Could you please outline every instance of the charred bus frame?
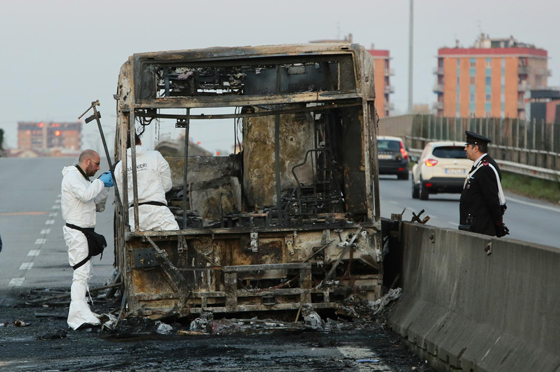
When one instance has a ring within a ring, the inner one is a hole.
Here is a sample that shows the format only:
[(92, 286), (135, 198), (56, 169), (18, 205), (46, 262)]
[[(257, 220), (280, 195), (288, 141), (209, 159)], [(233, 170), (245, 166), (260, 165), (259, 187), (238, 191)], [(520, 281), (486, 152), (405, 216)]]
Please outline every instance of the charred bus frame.
[[(117, 93), (117, 126), (115, 142), (116, 161), (123, 161), (123, 181), (122, 200), (129, 200), (129, 182), (132, 182), (133, 205), (131, 209), (117, 205), (115, 224), (116, 263), (124, 280), (128, 314), (160, 317), (176, 314), (180, 316), (206, 311), (231, 313), (249, 311), (296, 310), (304, 304), (311, 304), (315, 309), (339, 307), (350, 294), (373, 300), (380, 298), (383, 272), (380, 209), (379, 205), (373, 60), (363, 47), (355, 44), (310, 44), (276, 46), (206, 49), (134, 54), (121, 68)], [(180, 231), (139, 231), (136, 150), (131, 146), (131, 164), (127, 165), (126, 138), (134, 138), (137, 123), (145, 127), (155, 119), (173, 119), (177, 128), (185, 129), (183, 157), (168, 159), (174, 175), (174, 189), (167, 195), (169, 207), (174, 209)], [(243, 150), (235, 155), (205, 159), (189, 156), (189, 131), (191, 120), (234, 119), (243, 129)], [(234, 107), (234, 114), (191, 114), (191, 109)], [(134, 213), (135, 229), (128, 226), (129, 213)], [(126, 170), (132, 169), (130, 180)]]

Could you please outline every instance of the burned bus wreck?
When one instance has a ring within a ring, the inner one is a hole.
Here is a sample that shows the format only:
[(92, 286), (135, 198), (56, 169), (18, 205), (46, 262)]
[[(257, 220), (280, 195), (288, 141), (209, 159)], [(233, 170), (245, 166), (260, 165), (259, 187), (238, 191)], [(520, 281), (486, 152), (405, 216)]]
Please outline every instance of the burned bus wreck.
[[(378, 192), (373, 60), (363, 47), (353, 44), (297, 45), (207, 49), (134, 54), (121, 68), (117, 96), (116, 160), (123, 162), (123, 190), (118, 191), (125, 202), (132, 192), (133, 206), (117, 202), (115, 226), (116, 261), (124, 282), (128, 314), (156, 318), (205, 312), (228, 313), (255, 311), (298, 310), (306, 303), (317, 309), (338, 308), (350, 294), (371, 300), (380, 298), (383, 273), (381, 227)], [(167, 157), (172, 172), (173, 188), (165, 197), (180, 227), (178, 231), (139, 231), (138, 226), (128, 226), (130, 212), (138, 222), (139, 205), (137, 178), (136, 150), (132, 147), (131, 164), (127, 164), (126, 139), (152, 126), (167, 124), (183, 133), (184, 150), (180, 157)], [(225, 130), (235, 132), (235, 154), (228, 156), (189, 156), (189, 129), (214, 119), (222, 120)]]

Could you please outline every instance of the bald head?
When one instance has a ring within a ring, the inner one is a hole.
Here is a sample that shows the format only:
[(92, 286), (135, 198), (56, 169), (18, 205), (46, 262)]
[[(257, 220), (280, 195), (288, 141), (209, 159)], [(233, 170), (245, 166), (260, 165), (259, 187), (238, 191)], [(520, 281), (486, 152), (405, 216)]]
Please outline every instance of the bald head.
[(79, 159), (79, 163), (83, 163), (86, 158), (90, 158), (95, 156), (99, 157), (99, 156), (96, 151), (95, 151), (91, 149), (86, 149), (80, 154)]
[(79, 157), (79, 165), (81, 169), (85, 172), (88, 177), (94, 175), (100, 168), (100, 157), (96, 151), (89, 149), (82, 151)]

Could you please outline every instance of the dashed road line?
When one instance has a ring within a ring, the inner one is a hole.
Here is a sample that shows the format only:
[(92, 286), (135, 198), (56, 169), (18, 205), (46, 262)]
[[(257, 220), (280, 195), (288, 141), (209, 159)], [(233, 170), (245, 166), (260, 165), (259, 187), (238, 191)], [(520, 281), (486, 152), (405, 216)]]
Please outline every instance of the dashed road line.
[(36, 239), (35, 245), (41, 245), (46, 243), (46, 239), (44, 238), (38, 238), (40, 239)]
[(20, 270), (28, 270), (32, 268), (34, 263), (32, 262), (28, 262), (26, 263), (22, 263), (19, 269)]
[(27, 256), (31, 257), (38, 256), (40, 254), (40, 250), (30, 250)]
[(26, 278), (14, 278), (9, 282), (8, 286), (12, 287), (17, 286), (19, 286), (18, 287), (22, 285), (25, 279)]
[(10, 212), (6, 213), (0, 213), (0, 216), (8, 216), (25, 215), (42, 215), (48, 213), (46, 212)]
[(51, 229), (42, 229), (41, 231), (41, 235), (46, 235), (50, 233)]
[(62, 207), (59, 205), (53, 205), (52, 209), (59, 209)]
[(47, 225), (53, 225), (55, 221), (56, 220), (48, 220), (44, 223)]
[(53, 212), (49, 214), (49, 217), (56, 217), (58, 214), (58, 212)]

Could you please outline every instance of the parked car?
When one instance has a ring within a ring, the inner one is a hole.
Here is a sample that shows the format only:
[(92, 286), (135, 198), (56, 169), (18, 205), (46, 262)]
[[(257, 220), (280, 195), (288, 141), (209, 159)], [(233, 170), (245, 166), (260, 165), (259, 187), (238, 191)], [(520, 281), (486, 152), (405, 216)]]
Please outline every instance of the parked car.
[(426, 145), (417, 163), (412, 170), (412, 197), (416, 199), (428, 200), (429, 194), (446, 193), (461, 193), (466, 175), (472, 166), (472, 161), (467, 159), (463, 142), (441, 141), (443, 142), (431, 142)]
[(378, 154), (379, 174), (388, 174), (397, 175), (398, 179), (403, 180), (409, 180), (409, 157), (403, 142), (401, 138), (388, 136), (379, 136), (377, 139)]

